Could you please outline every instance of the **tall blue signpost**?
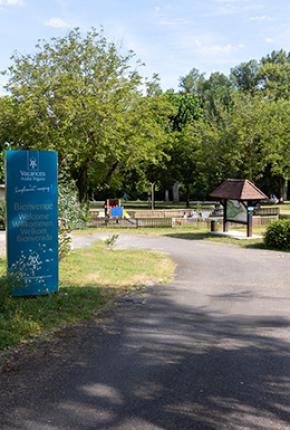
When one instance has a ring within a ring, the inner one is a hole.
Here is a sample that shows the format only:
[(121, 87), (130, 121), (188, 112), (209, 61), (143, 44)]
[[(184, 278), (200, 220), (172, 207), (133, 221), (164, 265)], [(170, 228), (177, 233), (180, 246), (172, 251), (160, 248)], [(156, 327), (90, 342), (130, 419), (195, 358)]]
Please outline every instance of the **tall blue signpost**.
[(57, 153), (50, 151), (36, 151), (12, 150), (6, 152), (6, 192), (7, 214), (7, 250), (8, 272), (17, 274), (23, 283), (12, 292), (14, 296), (32, 296), (50, 293), (58, 291), (58, 196), (57, 173)]

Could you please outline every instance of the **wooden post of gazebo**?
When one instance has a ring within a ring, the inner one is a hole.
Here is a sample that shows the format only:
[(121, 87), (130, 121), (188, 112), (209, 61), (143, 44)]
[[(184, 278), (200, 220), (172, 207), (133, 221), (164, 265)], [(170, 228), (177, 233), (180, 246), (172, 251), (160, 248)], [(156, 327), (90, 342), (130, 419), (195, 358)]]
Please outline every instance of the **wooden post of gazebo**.
[(231, 179), (227, 179), (210, 194), (210, 197), (216, 199), (220, 200), (224, 208), (223, 223), (223, 231), (226, 232), (228, 231), (229, 222), (243, 224), (247, 226), (247, 237), (252, 237), (253, 221), (253, 213), (255, 205), (260, 201), (268, 199), (268, 197), (251, 182), (249, 180)]
[(229, 228), (229, 225), (227, 221), (227, 203), (226, 205), (227, 201), (225, 199), (222, 204), (224, 209), (223, 216), (223, 232), (228, 232)]

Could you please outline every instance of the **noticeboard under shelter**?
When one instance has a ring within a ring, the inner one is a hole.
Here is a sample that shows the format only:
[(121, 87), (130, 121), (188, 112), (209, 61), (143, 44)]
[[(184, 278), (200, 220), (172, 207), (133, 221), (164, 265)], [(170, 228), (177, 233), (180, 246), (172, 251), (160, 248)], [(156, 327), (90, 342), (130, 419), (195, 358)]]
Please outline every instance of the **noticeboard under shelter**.
[(212, 192), (210, 193), (210, 197), (221, 201), (224, 208), (223, 223), (223, 231), (226, 232), (228, 231), (229, 222), (243, 224), (247, 225), (247, 236), (252, 237), (252, 222), (253, 212), (255, 207), (259, 201), (268, 199), (269, 198), (250, 181), (246, 179), (227, 179)]

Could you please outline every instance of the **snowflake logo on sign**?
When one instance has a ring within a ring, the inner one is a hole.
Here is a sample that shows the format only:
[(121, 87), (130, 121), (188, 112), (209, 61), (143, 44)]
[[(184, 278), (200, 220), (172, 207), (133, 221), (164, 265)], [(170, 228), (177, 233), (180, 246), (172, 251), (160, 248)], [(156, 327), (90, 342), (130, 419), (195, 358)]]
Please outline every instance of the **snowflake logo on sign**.
[(39, 257), (41, 257), (37, 254), (33, 255), (30, 255), (28, 258), (28, 266), (29, 266), (34, 270), (35, 270), (39, 267), (41, 263)]
[[(27, 169), (30, 171), (38, 171), (39, 167), (39, 155), (38, 151), (27, 151)], [(1, 0), (0, 0), (0, 4), (1, 2)]]
[(33, 170), (35, 170), (37, 167), (37, 160), (35, 158), (31, 158), (29, 161), (30, 168)]

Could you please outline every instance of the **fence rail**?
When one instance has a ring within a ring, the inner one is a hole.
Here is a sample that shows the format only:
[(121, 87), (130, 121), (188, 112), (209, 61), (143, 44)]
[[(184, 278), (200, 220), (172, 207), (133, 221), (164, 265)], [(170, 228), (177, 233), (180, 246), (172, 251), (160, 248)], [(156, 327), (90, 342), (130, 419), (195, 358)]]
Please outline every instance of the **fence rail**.
[(255, 209), (254, 211), (254, 215), (261, 216), (278, 216), (279, 218), (280, 212), (280, 208), (276, 207), (271, 208), (269, 207), (270, 208), (265, 208)]

